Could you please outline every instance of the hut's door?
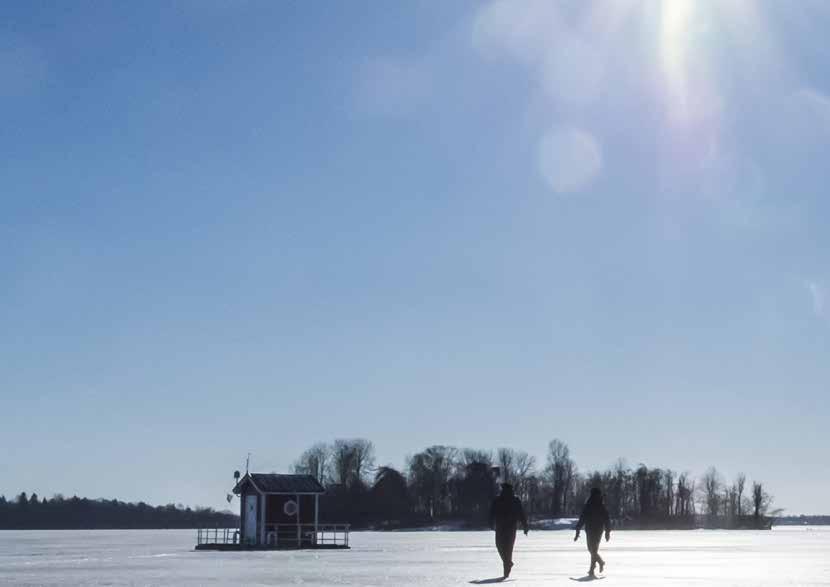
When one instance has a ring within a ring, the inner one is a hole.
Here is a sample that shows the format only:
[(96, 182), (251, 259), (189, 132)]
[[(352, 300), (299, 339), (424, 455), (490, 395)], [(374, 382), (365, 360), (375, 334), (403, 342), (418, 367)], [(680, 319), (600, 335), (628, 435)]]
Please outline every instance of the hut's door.
[(258, 532), (257, 531), (257, 495), (247, 494), (245, 497), (245, 542), (248, 543), (256, 542)]

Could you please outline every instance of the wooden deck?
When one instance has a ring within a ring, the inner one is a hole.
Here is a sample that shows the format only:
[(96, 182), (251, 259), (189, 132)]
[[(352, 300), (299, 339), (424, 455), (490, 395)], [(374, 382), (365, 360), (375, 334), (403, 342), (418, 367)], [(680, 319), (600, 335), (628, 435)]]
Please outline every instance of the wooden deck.
[(230, 551), (279, 550), (301, 550), (305, 549), (322, 550), (336, 550), (349, 549), (349, 524), (307, 524), (303, 525), (287, 524), (273, 524), (265, 527), (264, 540), (248, 541), (242, 539), (238, 528), (203, 528), (197, 530), (197, 539), (196, 550)]
[(339, 550), (350, 549), (350, 546), (346, 544), (322, 544), (304, 545), (299, 547), (286, 544), (284, 545), (277, 545), (235, 544), (231, 543), (227, 544), (213, 544), (208, 543), (204, 544), (197, 544), (194, 550), (217, 551), (263, 551), (286, 550)]

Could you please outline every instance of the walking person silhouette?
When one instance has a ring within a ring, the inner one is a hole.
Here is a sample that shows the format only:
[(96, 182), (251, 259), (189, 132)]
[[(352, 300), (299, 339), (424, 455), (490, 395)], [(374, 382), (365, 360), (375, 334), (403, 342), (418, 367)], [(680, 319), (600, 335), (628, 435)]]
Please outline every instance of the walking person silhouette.
[(493, 501), (490, 511), (490, 528), (495, 530), (495, 536), (496, 546), (503, 563), (503, 578), (509, 577), (513, 565), (512, 556), (518, 523), (521, 523), (525, 536), (529, 530), (526, 516), (520, 500), (514, 494), (512, 485), (508, 483), (503, 483), (501, 494)]
[(609, 514), (603, 500), (602, 491), (598, 488), (592, 488), (589, 498), (585, 504), (577, 524), (574, 541), (578, 540), (583, 526), (586, 530), (587, 548), (591, 555), (591, 561), (588, 575), (595, 578), (595, 565), (599, 563), (599, 573), (603, 572), (605, 563), (598, 551), (604, 529), (606, 542), (610, 540), (611, 527)]

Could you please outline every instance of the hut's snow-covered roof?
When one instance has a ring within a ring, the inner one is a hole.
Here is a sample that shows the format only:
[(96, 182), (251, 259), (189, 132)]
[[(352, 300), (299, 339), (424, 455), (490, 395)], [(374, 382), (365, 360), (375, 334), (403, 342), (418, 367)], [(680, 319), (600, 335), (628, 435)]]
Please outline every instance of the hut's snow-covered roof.
[(278, 474), (248, 473), (238, 482), (234, 489), (234, 493), (238, 494), (246, 483), (251, 483), (260, 493), (267, 494), (321, 494), (326, 492), (323, 486), (312, 475)]

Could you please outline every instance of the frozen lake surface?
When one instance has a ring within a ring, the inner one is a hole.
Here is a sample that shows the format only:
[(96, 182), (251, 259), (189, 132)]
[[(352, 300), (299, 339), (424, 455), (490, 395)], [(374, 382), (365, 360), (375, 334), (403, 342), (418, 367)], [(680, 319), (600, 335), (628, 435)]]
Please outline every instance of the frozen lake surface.
[[(195, 531), (0, 531), (0, 585), (363, 585), (367, 586), (460, 585), (492, 582), (500, 573), (500, 563), (494, 548), (492, 532), (447, 532), (353, 533), (350, 551), (254, 552), (240, 553), (194, 552)], [(830, 585), (830, 527), (798, 527), (759, 531), (692, 531), (616, 532), (602, 550), (608, 563), (602, 586), (763, 585)], [(524, 586), (574, 585), (574, 579), (584, 579), (589, 560), (583, 541), (575, 545), (570, 531), (546, 531), (516, 538), (515, 569), (509, 583)]]

